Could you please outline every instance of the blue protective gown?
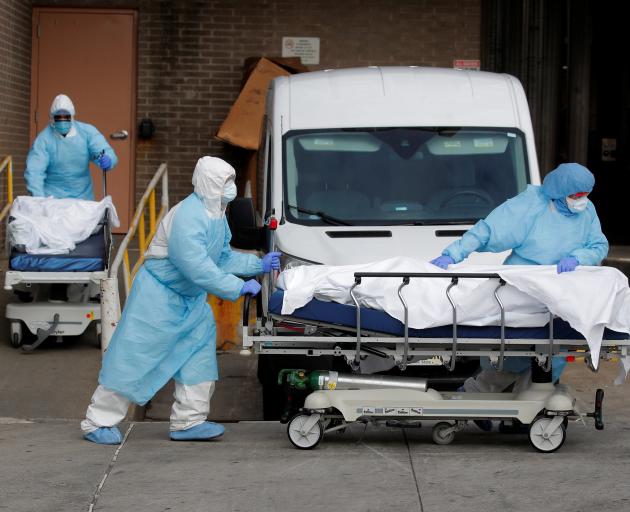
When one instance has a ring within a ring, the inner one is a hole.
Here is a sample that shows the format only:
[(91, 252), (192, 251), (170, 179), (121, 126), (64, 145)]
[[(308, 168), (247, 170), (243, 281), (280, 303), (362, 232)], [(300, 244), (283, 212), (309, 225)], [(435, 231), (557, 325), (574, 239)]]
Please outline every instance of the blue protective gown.
[(112, 168), (116, 165), (118, 160), (114, 151), (100, 132), (92, 125), (73, 120), (73, 126), (76, 131), (76, 135), (63, 137), (50, 125), (40, 132), (28, 154), (26, 163), (25, 178), (27, 188), (31, 195), (40, 197), (71, 198), (90, 200), (94, 200), (94, 196), (89, 166), (90, 161), (103, 150), (112, 159)]
[(262, 273), (262, 262), (256, 256), (232, 251), (229, 245), (231, 234), (225, 218), (209, 218), (201, 200), (194, 192), (181, 203), (173, 217), (168, 243), (168, 257), (163, 259), (148, 259), (137, 274), (121, 318), (106, 352), (98, 383), (138, 404), (143, 405), (172, 378), (188, 386), (218, 379), (216, 352), (216, 328), (211, 308), (207, 303), (207, 294), (234, 301), (239, 297), (244, 282), (233, 274), (252, 276)]
[[(566, 203), (566, 196), (580, 192), (590, 192), (595, 184), (591, 172), (577, 164), (563, 164), (547, 175), (542, 186), (529, 186), (524, 192), (500, 205), (483, 220), (479, 221), (458, 240), (449, 245), (441, 254), (449, 256), (458, 264), (473, 252), (495, 252), (512, 251), (503, 264), (514, 265), (556, 265), (562, 258), (571, 256), (576, 257), (580, 265), (599, 265), (607, 255), (609, 246), (606, 238), (602, 232), (600, 223), (593, 204), (589, 201), (586, 211), (572, 214)], [(529, 358), (507, 358), (504, 363), (504, 370), (519, 373), (530, 368)], [(566, 363), (564, 357), (553, 358), (553, 380), (557, 381)], [(489, 358), (481, 358), (482, 368), (490, 368)]]
[(602, 232), (600, 223), (593, 204), (589, 202), (586, 210), (578, 214), (568, 215), (561, 214), (555, 204), (543, 192), (542, 187), (530, 185), (524, 192), (500, 205), (488, 215), (486, 219), (479, 221), (458, 240), (449, 245), (441, 254), (450, 256), (457, 264), (474, 252), (500, 252), (513, 250), (504, 263), (516, 265), (556, 265), (561, 258), (571, 256), (576, 257), (580, 265), (599, 265), (608, 253), (608, 243)]

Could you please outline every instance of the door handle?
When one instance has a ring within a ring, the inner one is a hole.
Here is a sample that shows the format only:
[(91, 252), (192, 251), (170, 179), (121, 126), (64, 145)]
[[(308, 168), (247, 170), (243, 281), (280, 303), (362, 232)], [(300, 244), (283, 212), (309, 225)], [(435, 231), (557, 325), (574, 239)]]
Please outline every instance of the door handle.
[(119, 130), (121, 131), (114, 132), (110, 134), (110, 138), (112, 139), (119, 140), (123, 140), (128, 138), (129, 133), (125, 130)]

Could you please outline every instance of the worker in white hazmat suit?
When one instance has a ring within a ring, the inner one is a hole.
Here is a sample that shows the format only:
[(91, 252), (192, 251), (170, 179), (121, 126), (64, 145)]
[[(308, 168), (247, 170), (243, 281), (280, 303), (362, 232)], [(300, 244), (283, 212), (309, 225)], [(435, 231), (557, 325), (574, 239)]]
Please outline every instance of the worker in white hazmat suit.
[(261, 259), (256, 256), (232, 251), (229, 244), (231, 236), (225, 215), (226, 204), (236, 197), (235, 170), (221, 159), (206, 156), (198, 160), (192, 179), (195, 192), (171, 209), (160, 225), (157, 233), (146, 254), (146, 260), (135, 278), (132, 290), (105, 356), (97, 387), (81, 427), (87, 440), (101, 444), (119, 444), (123, 438), (116, 425), (123, 420), (131, 403), (143, 405), (172, 378), (176, 381), (170, 426), (171, 440), (208, 440), (224, 434), (223, 426), (207, 421), (210, 400), (218, 375), (215, 348), (216, 328), (211, 309), (207, 303), (207, 294), (233, 301), (245, 294), (257, 295), (261, 287), (256, 280), (244, 281), (237, 276), (254, 276), (280, 267), (279, 253), (270, 253)]

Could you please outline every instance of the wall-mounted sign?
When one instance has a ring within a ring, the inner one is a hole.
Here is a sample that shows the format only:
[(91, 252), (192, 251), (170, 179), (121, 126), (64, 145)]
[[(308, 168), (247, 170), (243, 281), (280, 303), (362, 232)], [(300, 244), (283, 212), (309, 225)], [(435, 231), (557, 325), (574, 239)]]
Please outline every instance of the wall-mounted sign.
[(480, 71), (480, 60), (476, 59), (471, 60), (465, 59), (454, 59), (453, 62), (453, 68), (457, 69), (474, 70)]
[(282, 37), (282, 57), (300, 57), (303, 65), (315, 65), (319, 64), (320, 43), (320, 39), (316, 37)]

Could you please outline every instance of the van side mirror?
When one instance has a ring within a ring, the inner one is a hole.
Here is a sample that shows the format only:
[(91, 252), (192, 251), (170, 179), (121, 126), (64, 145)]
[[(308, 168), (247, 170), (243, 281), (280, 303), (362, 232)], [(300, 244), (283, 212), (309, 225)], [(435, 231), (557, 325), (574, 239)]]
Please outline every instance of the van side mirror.
[(251, 198), (237, 197), (228, 205), (227, 218), (232, 235), (231, 244), (234, 248), (249, 250), (254, 250), (263, 248), (264, 244), (264, 228), (257, 227), (255, 210)]

